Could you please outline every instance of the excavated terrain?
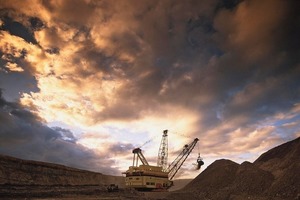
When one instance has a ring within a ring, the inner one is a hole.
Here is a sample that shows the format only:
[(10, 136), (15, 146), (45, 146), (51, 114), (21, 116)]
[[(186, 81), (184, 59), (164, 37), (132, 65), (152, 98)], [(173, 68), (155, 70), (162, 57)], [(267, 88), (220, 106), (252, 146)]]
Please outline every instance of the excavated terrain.
[(117, 182), (124, 185), (122, 177), (111, 176), (105, 175), (98, 173), (67, 167), (62, 165), (40, 162), (23, 160), (7, 156), (0, 156), (0, 185), (100, 185), (110, 184), (112, 182)]
[(281, 145), (270, 150), (260, 156), (254, 163), (246, 162), (239, 164), (233, 162), (229, 160), (217, 160), (209, 166), (191, 182), (181, 190), (172, 193), (168, 195), (167, 199), (186, 199), (235, 200), (253, 199), (264, 200), (300, 200), (300, 137), (294, 140)]
[[(102, 195), (113, 196), (107, 192), (106, 186), (113, 183), (118, 184), (120, 188), (124, 188), (124, 178), (122, 177), (105, 175), (98, 173), (86, 171), (55, 164), (23, 160), (7, 156), (0, 156), (0, 199), (15, 198), (30, 198), (37, 197), (41, 198), (50, 197), (61, 197), (73, 195), (85, 195), (104, 196)], [(136, 191), (123, 190), (120, 192), (131, 194)]]
[[(150, 192), (144, 193), (124, 188), (124, 177), (109, 176), (98, 173), (80, 170), (60, 165), (31, 161), (27, 161), (6, 156), (0, 156), (0, 199), (76, 199), (88, 200), (95, 199), (129, 199), (144, 200), (148, 199), (175, 200), (195, 199), (204, 200), (243, 200), (247, 199), (264, 200), (300, 200), (300, 137), (294, 140), (281, 145), (270, 150), (261, 155), (255, 162), (251, 163), (246, 161), (240, 164), (225, 159), (217, 160), (209, 166), (193, 180), (188, 183), (184, 188), (176, 191), (168, 192)], [(106, 186), (112, 183), (118, 184), (121, 189), (117, 192), (110, 193), (106, 190)]]

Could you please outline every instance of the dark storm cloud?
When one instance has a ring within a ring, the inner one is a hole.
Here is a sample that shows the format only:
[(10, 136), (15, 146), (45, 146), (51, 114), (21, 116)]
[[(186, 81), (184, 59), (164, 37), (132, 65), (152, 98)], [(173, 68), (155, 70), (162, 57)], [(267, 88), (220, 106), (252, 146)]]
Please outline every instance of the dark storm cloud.
[[(69, 130), (58, 127), (52, 129), (42, 124), (37, 116), (29, 111), (24, 109), (17, 103), (7, 102), (2, 96), (2, 90), (0, 90), (0, 153), (25, 159), (36, 160), (57, 163), (69, 166), (111, 174), (116, 173), (116, 170), (109, 168), (114, 163), (108, 159), (104, 160), (92, 151), (76, 143), (76, 139), (71, 131)], [(81, 159), (81, 163), (77, 161)]]
[[(38, 91), (37, 85), (37, 81), (35, 77), (30, 68), (30, 64), (23, 59), (27, 56), (27, 51), (23, 48), (19, 49), (15, 48), (11, 48), (9, 52), (0, 52), (0, 87), (5, 91), (3, 95), (8, 99), (14, 101), (20, 98), (22, 92)], [(0, 16), (2, 24), (0, 30), (4, 32), (8, 32), (12, 35), (19, 37), (23, 39), (28, 43), (37, 44), (37, 42), (33, 35), (33, 31), (38, 30), (42, 27), (42, 21), (35, 17), (30, 18), (30, 17), (23, 16), (24, 19), (20, 20), (22, 22), (16, 21), (17, 17), (17, 12), (11, 9), (1, 9)], [(15, 70), (10, 68), (7, 66), (12, 64), (18, 66), (21, 71), (13, 71)], [(1, 50), (9, 49), (9, 45), (8, 47), (7, 44), (3, 44), (3, 49)]]
[(239, 3), (243, 1), (244, 0), (221, 0), (223, 1), (219, 1), (218, 5), (216, 6), (216, 10), (221, 9), (225, 9), (223, 8), (228, 9), (232, 9), (236, 8), (236, 7)]
[[(98, 120), (102, 116), (110, 118), (135, 118), (139, 117), (139, 111), (153, 109), (157, 106), (157, 102), (164, 103), (174, 103), (188, 102), (191, 100), (190, 95), (185, 95), (195, 89), (199, 84), (195, 85), (194, 81), (186, 80), (194, 68), (201, 68), (201, 62), (209, 52), (218, 52), (217, 48), (213, 47), (206, 50), (203, 46), (207, 46), (214, 41), (208, 36), (213, 32), (211, 13), (215, 4), (212, 0), (208, 4), (193, 2), (191, 1), (182, 3), (178, 2), (174, 4), (168, 1), (164, 2), (147, 1), (142, 4), (130, 5), (134, 16), (138, 14), (139, 18), (128, 19), (137, 23), (137, 28), (129, 31), (121, 32), (116, 31), (111, 34), (109, 38), (114, 49), (114, 43), (118, 44), (116, 49), (111, 50), (114, 52), (113, 56), (118, 58), (118, 52), (124, 52), (130, 55), (134, 55), (134, 61), (127, 64), (123, 64), (118, 68), (118, 72), (122, 71), (123, 78), (130, 80), (119, 93), (117, 98), (117, 102), (114, 107), (107, 107), (103, 113), (99, 113)], [(168, 91), (163, 95), (159, 94), (162, 89), (164, 84), (171, 85)], [(182, 16), (176, 11), (182, 9)], [(198, 14), (196, 7), (201, 7)], [(145, 50), (144, 43), (150, 50)], [(180, 84), (182, 88), (176, 91)], [(116, 77), (121, 76), (118, 74), (114, 74)], [(112, 75), (115, 71), (109, 71)], [(142, 13), (141, 10), (147, 10)], [(110, 22), (108, 19), (108, 26)]]
[[(5, 98), (11, 101), (15, 101), (19, 99), (24, 91), (26, 93), (31, 92), (36, 92), (38, 91), (36, 78), (33, 73), (28, 62), (23, 59), (27, 56), (27, 51), (23, 48), (19, 49), (15, 48), (11, 48), (10, 52), (4, 52), (0, 51), (0, 87), (3, 88)], [(15, 10), (11, 9), (1, 9), (0, 13), (0, 17), (2, 24), (0, 30), (2, 31), (1, 36), (3, 32), (9, 32), (10, 34), (21, 38), (28, 43), (37, 44), (37, 42), (34, 36), (33, 31), (39, 30), (43, 27), (43, 23), (39, 18), (35, 17), (28, 17), (22, 14), (22, 20), (18, 19), (18, 14)], [(8, 66), (10, 65), (14, 65), (18, 66), (20, 71), (15, 71)], [(3, 51), (10, 48), (7, 44), (3, 44)]]
[[(234, 116), (238, 113), (246, 115), (254, 120), (258, 120), (276, 112), (290, 108), (299, 101), (299, 93), (294, 91), (299, 91), (299, 60), (294, 58), (300, 56), (299, 50), (290, 45), (292, 41), (299, 44), (299, 38), (293, 33), (299, 33), (299, 21), (295, 20), (295, 8), (299, 8), (299, 2), (286, 2), (276, 1), (272, 6), (277, 9), (278, 13), (265, 14), (263, 10), (271, 4), (261, 3), (258, 1), (246, 1), (238, 5), (237, 11), (222, 11), (214, 22), (217, 30), (216, 35), (230, 36), (232, 39), (225, 39), (220, 43), (227, 44), (225, 55), (220, 57), (216, 62), (215, 66), (216, 70), (214, 76), (216, 76), (218, 81), (217, 87), (212, 90), (220, 95), (218, 99), (225, 103), (226, 117)], [(250, 23), (244, 27), (238, 24), (235, 24), (237, 19), (246, 24), (248, 20), (261, 21), (257, 23)], [(245, 18), (238, 19), (244, 13)], [(222, 25), (218, 24), (221, 19)], [(256, 17), (251, 15), (256, 13)], [(249, 31), (245, 30), (246, 26)], [(227, 102), (230, 104), (226, 107)], [(252, 56), (250, 61), (249, 56)]]
[[(20, 23), (16, 21), (12, 21), (14, 20), (7, 16), (1, 16), (1, 19), (3, 23), (1, 27), (0, 26), (0, 30), (8, 31), (11, 34), (22, 38), (26, 41), (33, 44), (37, 44), (37, 42), (35, 38), (34, 37), (33, 32), (30, 31), (27, 27)], [(34, 24), (35, 26), (37, 25), (35, 24)], [(34, 21), (36, 21), (35, 19)]]
[[(108, 38), (112, 49), (110, 55), (90, 45), (78, 53), (97, 69), (105, 73), (104, 78), (116, 78), (120, 77), (130, 80), (118, 93), (116, 104), (95, 115), (97, 119), (119, 118), (124, 119), (140, 117), (140, 112), (153, 109), (161, 104), (185, 105), (207, 115), (201, 123), (205, 127), (209, 128), (219, 123), (221, 119), (235, 117), (239, 115), (246, 115), (253, 118), (253, 122), (281, 110), (290, 108), (298, 101), (299, 79), (298, 63), (299, 51), (298, 44), (299, 22), (297, 14), (298, 2), (284, 2), (276, 1), (270, 9), (277, 9), (278, 13), (264, 13), (271, 1), (260, 3), (256, 1), (213, 1), (202, 3), (197, 1), (179, 2), (169, 2), (146, 1), (141, 4), (127, 4), (131, 13), (126, 14), (127, 10), (121, 10), (127, 20), (128, 26), (133, 22), (135, 28), (124, 31), (112, 31)], [(118, 60), (120, 51), (132, 55), (137, 55), (132, 62)], [(112, 13), (105, 23), (109, 26), (115, 16), (118, 20), (117, 13)], [(237, 98), (253, 98), (251, 102), (236, 103)], [(69, 20), (75, 20), (75, 16), (68, 15)], [(242, 13), (247, 13), (244, 20)], [(146, 43), (148, 50), (143, 50)], [(252, 16), (252, 12), (258, 15)]]
[[(30, 91), (35, 92), (40, 91), (38, 90), (36, 77), (32, 74), (32, 72), (29, 67), (29, 65), (24, 59), (27, 53), (24, 49), (20, 51), (16, 50), (10, 54), (11, 53), (2, 53), (0, 50), (0, 87), (4, 90), (4, 94), (3, 95), (9, 100), (14, 101), (20, 98), (21, 94), (21, 93), (26, 92), (24, 93), (32, 92)], [(11, 69), (7, 67), (8, 64), (12, 64), (12, 63), (22, 67), (23, 71), (19, 72), (12, 71)]]
[[(35, 31), (37, 40), (47, 54), (41, 59), (37, 56), (33, 56), (38, 62), (30, 66), (39, 72), (29, 71), (34, 75), (38, 75), (40, 86), (44, 86), (43, 90), (23, 98), (34, 104), (39, 104), (45, 112), (56, 112), (63, 115), (79, 121), (86, 119), (93, 124), (100, 125), (105, 122), (138, 120), (150, 117), (161, 119), (164, 114), (166, 106), (174, 110), (180, 107), (197, 114), (198, 118), (191, 134), (203, 137), (203, 146), (212, 151), (218, 152), (231, 151), (241, 152), (250, 148), (254, 148), (279, 138), (273, 136), (277, 134), (276, 124), (264, 124), (265, 128), (261, 129), (260, 123), (279, 114), (288, 114), (300, 100), (300, 47), (299, 1), (265, 0), (215, 0), (199, 1), (195, 0), (183, 1), (138, 1), (43, 1), (34, 8), (43, 8), (38, 18), (34, 18), (34, 13), (19, 6), (16, 10), (27, 14), (24, 20), (18, 20), (9, 15), (16, 28), (23, 26), (20, 37), (27, 31)], [(66, 130), (49, 130), (47, 139), (64, 150), (58, 144), (76, 145), (76, 138)], [(122, 144), (107, 148), (114, 152), (119, 152), (132, 147)], [(11, 117), (21, 119), (27, 116), (19, 110), (11, 113)], [(65, 90), (66, 96), (54, 92), (62, 86)], [(43, 69), (52, 66), (51, 77)], [(287, 123), (286, 127), (296, 130), (294, 123)], [(49, 103), (48, 97), (58, 100)], [(245, 142), (234, 138), (248, 138)], [(10, 124), (14, 121), (2, 117)], [(279, 134), (291, 134), (283, 131)], [(51, 88), (52, 94), (47, 93)], [(64, 106), (58, 105), (62, 101)], [(224, 147), (229, 143), (233, 145)], [(292, 136), (298, 131), (293, 131)], [(29, 92), (31, 90), (19, 90)], [(64, 104), (71, 101), (69, 105)]]
[(131, 152), (135, 147), (131, 144), (124, 144), (120, 142), (114, 144), (109, 147), (108, 152), (112, 152), (114, 154), (119, 155), (119, 156), (123, 154), (124, 155), (128, 155), (130, 151)]
[(59, 48), (55, 47), (51, 48), (49, 48), (45, 50), (47, 53), (52, 54), (59, 54)]
[(0, 85), (2, 89), (3, 87), (3, 95), (7, 100), (14, 101), (18, 100), (23, 92), (27, 93), (30, 92), (35, 92), (39, 91), (39, 90), (37, 86), (37, 80), (28, 72), (15, 72), (7, 73), (0, 70)]
[[(82, 1), (69, 2), (65, 0), (58, 5), (53, 2), (43, 2), (43, 6), (53, 14), (54, 21), (61, 19), (65, 25), (64, 30), (77, 30), (72, 37), (72, 41), (76, 41), (85, 46), (75, 53), (72, 62), (75, 66), (81, 65), (81, 61), (86, 61), (91, 69), (87, 70), (83, 68), (77, 67), (77, 75), (83, 77), (92, 76), (97, 71), (102, 71), (104, 80), (113, 79), (128, 80), (124, 86), (118, 91), (115, 105), (107, 106), (101, 113), (95, 113), (94, 118), (101, 120), (112, 118), (117, 119), (139, 118), (142, 111), (154, 109), (161, 104), (185, 105), (207, 115), (200, 124), (209, 127), (220, 122), (221, 118), (228, 118), (238, 115), (259, 116), (264, 117), (278, 109), (288, 109), (300, 98), (293, 90), (299, 90), (297, 65), (299, 54), (299, 29), (298, 2), (258, 1), (192, 1), (147, 1), (131, 3), (125, 2), (114, 4), (107, 1), (86, 3)], [(51, 54), (59, 54), (63, 42), (58, 27), (46, 27), (47, 39), (53, 44), (46, 51)], [(109, 31), (105, 39), (108, 44), (107, 48), (101, 48), (92, 40), (97, 30), (95, 22), (95, 13), (100, 12), (98, 21), (106, 25), (98, 27), (100, 34), (106, 27)], [(45, 26), (39, 18), (28, 17), (32, 26), (40, 29)], [(251, 102), (237, 103), (238, 98), (254, 98)], [(131, 56), (133, 60), (122, 59), (122, 53)], [(250, 90), (261, 89), (261, 93)], [(263, 12), (269, 8), (273, 12)], [(279, 91), (281, 96), (275, 99)], [(77, 15), (76, 10), (80, 11), (81, 15)]]
[[(142, 79), (132, 78), (127, 88), (121, 92), (120, 99), (128, 99), (128, 105), (136, 106), (134, 102), (147, 110), (147, 104), (153, 106), (152, 100), (159, 102), (168, 102), (176, 104), (184, 103), (198, 109), (202, 112), (207, 113), (203, 123), (204, 126), (216, 124), (220, 120), (215, 111), (219, 105), (223, 107), (224, 117), (228, 119), (235, 116), (239, 113), (253, 119), (253, 122), (276, 112), (290, 108), (299, 100), (299, 84), (299, 60), (298, 36), (299, 30), (299, 21), (295, 15), (296, 11), (299, 7), (298, 2), (274, 2), (274, 9), (279, 8), (278, 14), (266, 14), (263, 10), (270, 4), (257, 1), (246, 1), (229, 8), (220, 8), (216, 14), (209, 13), (205, 20), (198, 17), (201, 13), (194, 19), (185, 18), (181, 21), (174, 21), (172, 26), (189, 27), (185, 29), (178, 29), (176, 33), (179, 37), (174, 40), (168, 34), (167, 22), (173, 15), (159, 16), (161, 21), (157, 22), (150, 18), (141, 18), (141, 24), (145, 24), (145, 31), (152, 24), (159, 23), (153, 26), (153, 31), (143, 34), (143, 39), (151, 45), (153, 59), (147, 64), (144, 59), (148, 56), (137, 59), (135, 65), (130, 72), (138, 78), (140, 73), (150, 70), (150, 74)], [(239, 105), (234, 99), (244, 96), (252, 100)], [(159, 13), (159, 9), (164, 10), (163, 6), (144, 15), (155, 16)], [(158, 95), (165, 82), (168, 88), (163, 95)], [(235, 20), (240, 20), (250, 31), (245, 30), (237, 24)], [(206, 97), (210, 100), (201, 103), (202, 96)], [(251, 17), (257, 23), (247, 24)], [(248, 19), (241, 18), (242, 12), (246, 13)], [(190, 75), (190, 79), (183, 79), (185, 75)], [(257, 13), (257, 16), (251, 16), (252, 11)], [(180, 43), (183, 39), (188, 42)], [(183, 48), (187, 53), (182, 52)], [(179, 66), (174, 65), (179, 62)]]
[(61, 137), (61, 139), (65, 140), (66, 141), (75, 143), (77, 140), (77, 139), (70, 130), (61, 128), (62, 127), (52, 127), (52, 129), (59, 133), (60, 133)]
[(68, 23), (76, 25), (82, 25), (88, 22), (90, 20), (89, 19), (96, 9), (95, 4), (100, 4), (103, 2), (96, 2), (92, 1), (89, 3), (84, 2), (86, 1), (78, 0), (65, 0), (58, 3), (54, 1), (43, 1), (41, 2), (44, 7), (45, 8), (49, 11), (51, 12), (55, 19), (56, 20), (62, 21)]
[(33, 31), (38, 31), (44, 28), (45, 26), (45, 25), (42, 20), (37, 17), (30, 17), (29, 20), (30, 26)]
[[(139, 118), (143, 112), (157, 109), (157, 106), (164, 104), (183, 105), (199, 112), (203, 116), (198, 122), (201, 128), (201, 135), (205, 138), (205, 132), (214, 128), (225, 126), (224, 123), (231, 121), (236, 123), (232, 127), (222, 128), (213, 136), (221, 143), (232, 140), (226, 133), (230, 133), (239, 127), (244, 127), (245, 136), (249, 133), (256, 130), (256, 124), (278, 113), (287, 112), (300, 101), (299, 40), (299, 12), (299, 2), (275, 1), (245, 1), (229, 6), (221, 7), (216, 10), (210, 8), (208, 13), (195, 12), (195, 16), (183, 16), (184, 11), (178, 15), (179, 21), (173, 20), (171, 13), (160, 16), (159, 11), (167, 8), (161, 5), (153, 8), (139, 18), (137, 31), (140, 39), (150, 46), (150, 50), (140, 54), (124, 71), (125, 76), (130, 80), (118, 94), (117, 103), (112, 107), (106, 107), (104, 111), (97, 115), (96, 119), (109, 118), (126, 120)], [(257, 146), (257, 141), (246, 148), (253, 148)], [(128, 47), (131, 48), (142, 49), (136, 44)], [(117, 34), (121, 40), (127, 38), (122, 34)], [(119, 50), (126, 50), (126, 45), (121, 45)], [(156, 21), (157, 14), (160, 20)], [(199, 136), (199, 131), (194, 134)], [(148, 75), (142, 76), (145, 72)], [(150, 31), (149, 27), (154, 27)]]

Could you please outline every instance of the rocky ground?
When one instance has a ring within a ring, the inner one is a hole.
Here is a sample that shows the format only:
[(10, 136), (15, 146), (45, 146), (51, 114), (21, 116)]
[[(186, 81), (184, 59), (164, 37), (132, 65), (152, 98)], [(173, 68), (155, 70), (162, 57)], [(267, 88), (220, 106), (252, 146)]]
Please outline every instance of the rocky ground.
[[(156, 199), (167, 200), (171, 199), (178, 200), (190, 199), (213, 200), (243, 200), (247, 199), (264, 200), (300, 200), (300, 138), (276, 147), (261, 155), (254, 163), (246, 162), (239, 164), (229, 160), (222, 159), (216, 161), (209, 166), (192, 181), (186, 180), (180, 181), (183, 183), (189, 183), (185, 187), (179, 190), (167, 192), (140, 192), (130, 189), (124, 189), (124, 177), (109, 176), (97, 173), (80, 170), (59, 165), (30, 161), (26, 161), (5, 156), (0, 156), (0, 199), (43, 199), (47, 200), (60, 199), (90, 200), (103, 199), (114, 199), (125, 200), (129, 199), (144, 200), (152, 200)], [(108, 192), (106, 186), (112, 183), (118, 184), (121, 189), (117, 192)]]
[(124, 200), (131, 199), (143, 199), (143, 194), (137, 192), (133, 190), (126, 189), (122, 189), (117, 192), (108, 192), (106, 189), (96, 185), (74, 186), (17, 186), (7, 185), (0, 187), (0, 199), (53, 199), (112, 199), (120, 199)]

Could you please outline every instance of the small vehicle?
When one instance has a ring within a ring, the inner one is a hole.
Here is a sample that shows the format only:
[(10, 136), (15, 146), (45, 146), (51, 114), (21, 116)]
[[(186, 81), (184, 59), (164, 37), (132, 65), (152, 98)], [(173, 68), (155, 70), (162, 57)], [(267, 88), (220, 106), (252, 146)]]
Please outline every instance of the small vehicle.
[(109, 186), (108, 184), (107, 191), (110, 192), (115, 192), (119, 191), (118, 185), (114, 184), (110, 184)]

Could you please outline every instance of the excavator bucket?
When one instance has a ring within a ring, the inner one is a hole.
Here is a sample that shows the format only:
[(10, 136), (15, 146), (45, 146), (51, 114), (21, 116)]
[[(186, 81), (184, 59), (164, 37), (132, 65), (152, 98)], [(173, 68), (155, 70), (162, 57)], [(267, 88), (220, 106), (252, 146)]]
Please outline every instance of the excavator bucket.
[(201, 157), (198, 157), (197, 161), (197, 165), (196, 169), (199, 170), (200, 169), (203, 164), (204, 166), (204, 163)]

